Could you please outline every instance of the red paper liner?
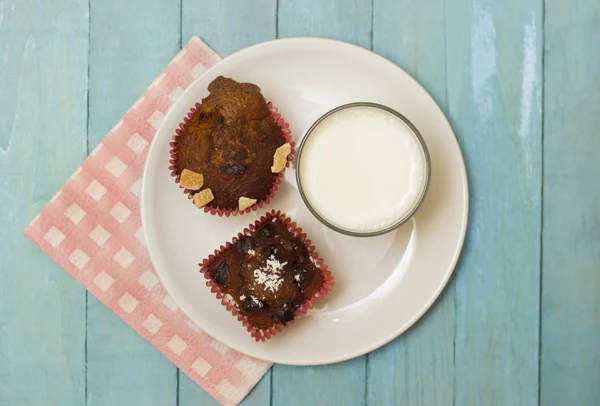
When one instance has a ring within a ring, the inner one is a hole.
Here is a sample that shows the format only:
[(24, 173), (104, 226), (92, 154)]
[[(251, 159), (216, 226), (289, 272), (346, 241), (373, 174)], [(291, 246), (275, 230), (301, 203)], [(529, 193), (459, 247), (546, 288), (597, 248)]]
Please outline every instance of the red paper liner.
[[(285, 170), (276, 175), (274, 182), (272, 184), (268, 194), (263, 200), (259, 201), (250, 207), (242, 211), (238, 209), (223, 209), (211, 206), (210, 203), (204, 206), (204, 212), (219, 216), (220, 217), (224, 215), (228, 217), (232, 215), (235, 216), (239, 214), (249, 213), (257, 210), (270, 202), (278, 189)], [(190, 111), (176, 130), (176, 134), (170, 144), (171, 148), (170, 152), (169, 169), (177, 184), (180, 182), (180, 176), (176, 174), (176, 170), (175, 166), (177, 159), (176, 155), (177, 137), (181, 135), (184, 125), (188, 123), (193, 116), (201, 108), (201, 103), (196, 103), (190, 110)], [(281, 129), (286, 142), (291, 144), (291, 150), (286, 165), (286, 169), (294, 159), (295, 149), (295, 142), (292, 141), (289, 125), (270, 101), (267, 105), (273, 119)], [(188, 196), (191, 200), (196, 191), (180, 187)]]
[[(306, 313), (324, 297), (332, 288), (335, 284), (334, 279), (323, 260), (315, 250), (315, 248), (307, 238), (306, 234), (289, 218), (280, 211), (273, 210), (246, 228), (235, 237), (217, 250), (207, 258), (202, 261), (200, 272), (204, 275), (207, 280), (207, 285), (226, 308), (229, 311), (240, 321), (255, 340), (263, 342), (283, 330), (283, 328), (295, 322), (296, 318)], [(237, 303), (233, 300), (227, 300), (226, 295), (221, 290), (218, 284), (215, 283), (210, 275), (209, 268), (210, 264), (240, 239), (246, 236), (250, 236), (254, 231), (267, 222), (277, 218), (281, 220), (294, 235), (299, 238), (307, 247), (311, 260), (317, 268), (321, 270), (323, 278), (323, 284), (318, 292), (317, 292), (295, 311), (295, 317), (285, 325), (280, 322), (267, 329), (259, 329), (251, 325), (246, 317), (240, 313)]]

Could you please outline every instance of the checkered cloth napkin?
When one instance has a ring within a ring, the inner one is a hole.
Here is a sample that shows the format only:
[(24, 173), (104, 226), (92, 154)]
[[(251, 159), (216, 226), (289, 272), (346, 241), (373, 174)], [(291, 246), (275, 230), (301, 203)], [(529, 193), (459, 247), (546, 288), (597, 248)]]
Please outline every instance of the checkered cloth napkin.
[(234, 405), (240, 402), (259, 381), (272, 364), (250, 358), (231, 349), (207, 335), (184, 314), (163, 287), (154, 271), (145, 245), (140, 212), (141, 179), (149, 145), (168, 110), (186, 88), (208, 68), (221, 59), (198, 38), (194, 37), (171, 62), (83, 163), (26, 229), (23, 233), (110, 309), (153, 345), (200, 386), (224, 405)]

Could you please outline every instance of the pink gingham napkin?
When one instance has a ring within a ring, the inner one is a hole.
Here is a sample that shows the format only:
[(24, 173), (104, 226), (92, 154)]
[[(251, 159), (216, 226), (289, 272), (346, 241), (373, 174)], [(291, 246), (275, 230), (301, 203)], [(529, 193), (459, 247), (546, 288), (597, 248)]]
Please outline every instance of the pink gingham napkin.
[(194, 36), (123, 117), (24, 231), (25, 235), (29, 238), (102, 302), (224, 406), (238, 404), (260, 379), (272, 364), (250, 358), (231, 349), (202, 332), (180, 309), (161, 284), (153, 268), (145, 245), (140, 212), (141, 177), (149, 145), (168, 110), (186, 88), (209, 67), (221, 59), (198, 38)]

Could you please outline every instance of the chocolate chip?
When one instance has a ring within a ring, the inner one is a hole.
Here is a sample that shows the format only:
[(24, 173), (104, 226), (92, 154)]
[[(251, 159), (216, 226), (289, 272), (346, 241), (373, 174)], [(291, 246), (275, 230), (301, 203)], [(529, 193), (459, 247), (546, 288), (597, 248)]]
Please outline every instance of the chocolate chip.
[(308, 271), (305, 269), (300, 267), (296, 267), (293, 272), (294, 277), (294, 281), (300, 284), (301, 285), (303, 285), (308, 281), (309, 275)]
[(285, 306), (275, 309), (274, 315), (276, 319), (285, 325), (288, 322), (294, 319), (294, 313), (287, 305), (283, 305)]
[(272, 245), (270, 245), (268, 246), (263, 248), (261, 252), (261, 256), (263, 259), (267, 259), (271, 257), (273, 254), (273, 256), (277, 253), (277, 249), (276, 246)]
[(285, 239), (282, 239), (280, 242), (281, 245), (284, 250), (288, 251), (288, 252), (293, 250), (294, 248), (294, 244), (289, 241)]
[(259, 230), (259, 235), (266, 238), (271, 237), (275, 235), (275, 229), (273, 225), (269, 224), (268, 224)]
[(244, 237), (244, 238), (238, 241), (237, 246), (240, 251), (241, 252), (246, 253), (254, 247), (254, 242), (252, 238), (250, 237)]
[(218, 130), (222, 129), (224, 125), (224, 118), (223, 116), (219, 116), (216, 121), (215, 126)]
[(225, 164), (220, 167), (221, 171), (227, 174), (232, 174), (234, 175), (239, 174), (245, 170), (247, 166), (240, 164)]
[(199, 123), (203, 121), (208, 120), (211, 118), (212, 114), (208, 113), (201, 112), (198, 117), (198, 121)]
[(262, 303), (253, 297), (251, 296), (247, 296), (242, 303), (242, 309), (250, 312), (255, 311), (263, 307)]
[(216, 283), (221, 286), (225, 287), (229, 285), (230, 279), (230, 273), (228, 264), (226, 262), (222, 262), (216, 269), (213, 275), (213, 278)]
[(297, 264), (301, 264), (306, 263), (306, 262), (308, 258), (308, 254), (306, 252), (302, 251), (301, 251), (297, 253), (297, 257), (294, 262)]

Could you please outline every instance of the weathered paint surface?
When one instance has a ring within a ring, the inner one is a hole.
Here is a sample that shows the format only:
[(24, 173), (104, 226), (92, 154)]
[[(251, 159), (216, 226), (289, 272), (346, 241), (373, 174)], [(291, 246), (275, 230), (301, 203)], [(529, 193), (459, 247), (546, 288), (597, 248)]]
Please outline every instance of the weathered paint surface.
[(600, 125), (600, 3), (596, 0), (338, 0), (332, 1), (246, 0), (131, 0), (113, 3), (98, 0), (0, 1), (0, 305), (0, 405), (174, 405), (217, 404), (212, 399), (33, 246), (20, 233), (188, 38), (197, 34), (223, 56), (250, 45), (279, 37), (318, 36), (340, 39), (374, 50), (401, 66), (423, 84), (447, 114), (455, 130), (467, 164), (471, 193), (469, 228), (463, 255), (449, 286), (426, 316), (403, 336), (371, 354), (340, 364), (314, 368), (275, 366), (244, 401), (244, 405), (596, 405), (600, 396), (600, 244), (598, 129)]

